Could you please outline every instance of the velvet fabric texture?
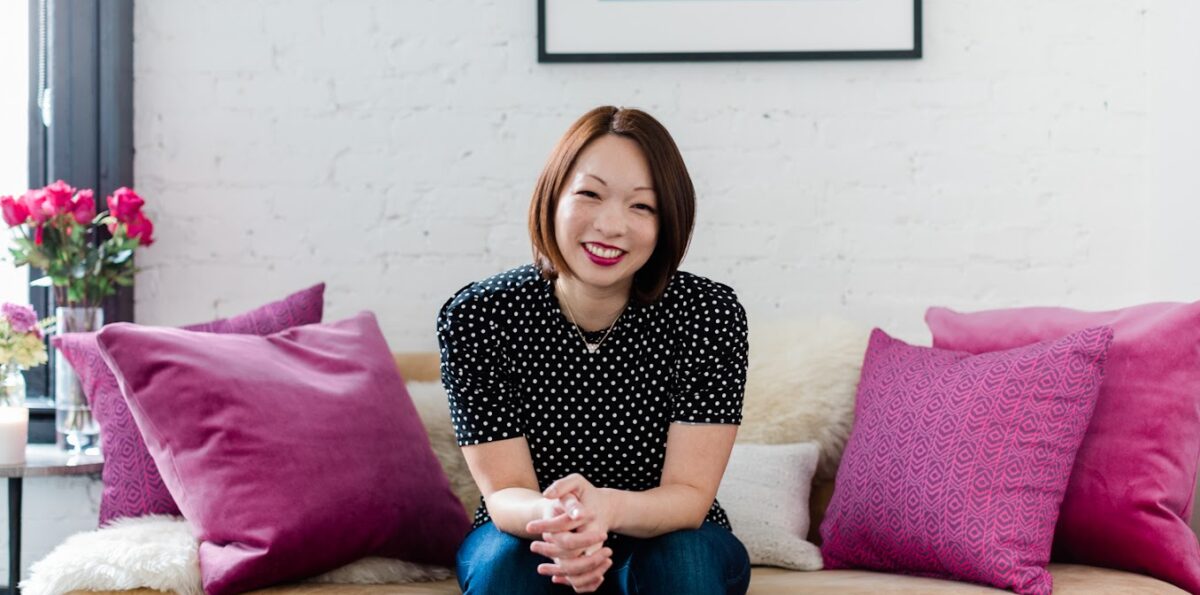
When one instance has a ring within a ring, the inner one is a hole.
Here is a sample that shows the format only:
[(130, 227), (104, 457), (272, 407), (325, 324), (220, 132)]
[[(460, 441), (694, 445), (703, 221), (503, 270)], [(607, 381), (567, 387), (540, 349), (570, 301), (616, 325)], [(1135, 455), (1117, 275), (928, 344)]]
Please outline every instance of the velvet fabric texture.
[(834, 494), (821, 529), (825, 568), (861, 568), (977, 582), (1028, 594), (1050, 595), (1053, 579), (1047, 571), (1055, 521), (1077, 449), (1087, 427), (1104, 372), (1105, 359), (1113, 330), (1102, 326), (1023, 348), (979, 355), (907, 345), (876, 328), (869, 341), (856, 400), (855, 423), (837, 475)]
[(960, 314), (946, 308), (931, 308), (925, 317), (937, 347), (977, 353), (1012, 348), (1094, 325), (1110, 325), (1116, 334), (1109, 356), (1109, 371), (1100, 392), (1094, 417), (1082, 444), (1061, 509), (1053, 553), (1055, 560), (1130, 570), (1163, 579), (1193, 593), (1200, 593), (1200, 544), (1189, 526), (1200, 450), (1200, 304), (1158, 303), (1105, 312), (1086, 312), (1062, 308), (1026, 308)]
[[(118, 518), (155, 514), (180, 515), (178, 507), (164, 485), (111, 371), (101, 356), (95, 332), (84, 333), (68, 333), (53, 337), (53, 345), (61, 351), (76, 373), (100, 428), (102, 453), (105, 460), (102, 476), (104, 485), (100, 503), (99, 524), (103, 526)], [(266, 335), (294, 326), (321, 322), (325, 284), (321, 283), (292, 294), (282, 299), (232, 317), (183, 327), (189, 330), (204, 332)]]
[(449, 566), (469, 524), (442, 471), (374, 316), (367, 312), (332, 324), (299, 326), (266, 336), (202, 333), (121, 323), (108, 326), (97, 335), (102, 355), (114, 373), (166, 485), (201, 540), (199, 559), (206, 594), (228, 595), (325, 572), (370, 555)]

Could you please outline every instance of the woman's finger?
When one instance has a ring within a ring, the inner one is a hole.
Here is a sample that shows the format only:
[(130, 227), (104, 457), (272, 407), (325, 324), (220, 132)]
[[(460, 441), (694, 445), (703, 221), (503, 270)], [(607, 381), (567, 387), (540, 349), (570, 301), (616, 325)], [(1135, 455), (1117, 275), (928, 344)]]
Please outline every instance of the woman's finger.
[(555, 559), (559, 558), (570, 559), (593, 555), (603, 547), (603, 541), (587, 548), (573, 549), (566, 549), (552, 543), (538, 540), (534, 541), (530, 544), (530, 551), (544, 556), (548, 558)]
[(550, 498), (558, 498), (563, 495), (574, 492), (579, 494), (585, 486), (590, 486), (590, 483), (581, 475), (577, 473), (573, 473), (553, 482), (543, 493), (543, 497)]
[(591, 571), (576, 575), (572, 575), (565, 577), (567, 582), (579, 593), (592, 592), (599, 588), (603, 582), (605, 574), (611, 567), (613, 563), (610, 557), (605, 559), (602, 563), (598, 565)]
[(594, 520), (594, 516), (584, 508), (575, 509), (581, 512), (574, 518), (568, 511), (548, 519), (539, 519), (531, 521), (526, 525), (526, 531), (531, 534), (556, 533), (573, 531)]
[(546, 519), (533, 520), (528, 522), (525, 529), (527, 533), (536, 535), (545, 533), (566, 531), (569, 526), (574, 523), (574, 519), (572, 519), (565, 513)]
[(559, 498), (565, 511), (573, 518), (577, 518), (583, 511), (583, 507), (579, 500), (574, 493), (569, 493)]
[(579, 532), (567, 532), (549, 533), (543, 534), (543, 540), (557, 546), (566, 551), (582, 551), (592, 546), (597, 543), (602, 543), (607, 539), (607, 534), (595, 529)]
[(612, 565), (611, 559), (597, 570), (597, 574), (594, 578), (580, 582), (574, 579), (568, 579), (571, 583), (576, 592), (582, 593), (595, 591), (600, 587), (603, 582), (605, 573)]
[(573, 553), (562, 549), (552, 544), (542, 541), (533, 541), (530, 546), (531, 551), (553, 560), (557, 560), (562, 558), (571, 557)]
[(571, 578), (574, 585), (579, 582), (576, 577), (590, 578), (596, 574), (598, 569), (606, 566), (607, 561), (611, 560), (612, 550), (607, 547), (589, 556), (570, 558), (554, 558), (552, 563), (542, 563), (537, 568), (539, 574)]

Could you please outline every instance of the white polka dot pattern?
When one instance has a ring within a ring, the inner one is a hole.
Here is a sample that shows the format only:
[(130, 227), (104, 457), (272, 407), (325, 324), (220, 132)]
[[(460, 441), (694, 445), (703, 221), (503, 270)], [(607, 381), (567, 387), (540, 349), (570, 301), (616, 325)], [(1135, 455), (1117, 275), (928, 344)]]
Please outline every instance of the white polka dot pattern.
[[(440, 310), (437, 321), (442, 381), (448, 394), (451, 419), (460, 446), (524, 436), (527, 440), (540, 488), (570, 473), (579, 473), (597, 486), (641, 492), (659, 486), (669, 426), (671, 422), (740, 424), (747, 364), (748, 336), (745, 312), (731, 287), (682, 271), (676, 272), (659, 302), (648, 305), (630, 304), (598, 352), (590, 354), (556, 301), (552, 282), (543, 279), (532, 265), (524, 265), (461, 288)], [(707, 519), (729, 528), (728, 519), (715, 500)], [(475, 516), (475, 527), (490, 520), (482, 500)], [(588, 340), (598, 340), (603, 330), (588, 334)]]

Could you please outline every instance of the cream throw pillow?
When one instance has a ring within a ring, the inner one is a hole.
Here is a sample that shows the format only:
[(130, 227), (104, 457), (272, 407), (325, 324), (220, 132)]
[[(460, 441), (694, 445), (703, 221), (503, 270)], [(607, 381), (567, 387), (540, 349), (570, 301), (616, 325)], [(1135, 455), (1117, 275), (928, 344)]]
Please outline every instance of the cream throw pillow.
[(817, 465), (819, 449), (815, 442), (798, 444), (771, 445), (753, 444), (735, 444), (718, 492), (718, 499), (729, 518), (734, 533), (746, 547), (752, 564), (774, 566), (797, 570), (818, 570), (823, 567), (819, 549), (805, 539), (809, 530), (809, 498), (812, 478)]

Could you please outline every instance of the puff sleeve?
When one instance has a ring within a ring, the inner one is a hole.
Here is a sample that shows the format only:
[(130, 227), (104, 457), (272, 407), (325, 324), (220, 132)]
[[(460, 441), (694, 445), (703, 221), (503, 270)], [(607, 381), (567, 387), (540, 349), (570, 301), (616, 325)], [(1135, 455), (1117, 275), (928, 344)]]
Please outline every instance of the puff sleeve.
[(745, 311), (732, 288), (712, 281), (708, 286), (696, 288), (698, 295), (685, 306), (680, 326), (674, 332), (679, 350), (676, 375), (671, 394), (671, 422), (740, 424), (748, 362), (748, 327)]
[(451, 420), (459, 446), (471, 445), (523, 436), (523, 428), (513, 400), (514, 390), (505, 373), (504, 332), (494, 319), (489, 296), (481, 292), (477, 284), (471, 284), (461, 289), (443, 305), (438, 314), (436, 323), (441, 361), (441, 379), (448, 396)]

